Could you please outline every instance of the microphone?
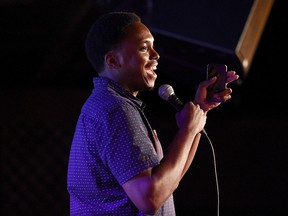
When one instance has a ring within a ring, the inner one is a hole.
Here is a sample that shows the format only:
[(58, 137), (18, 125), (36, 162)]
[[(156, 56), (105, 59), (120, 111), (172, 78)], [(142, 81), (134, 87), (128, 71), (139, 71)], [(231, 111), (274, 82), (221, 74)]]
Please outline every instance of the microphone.
[(171, 85), (165, 84), (159, 87), (158, 93), (161, 98), (165, 100), (171, 105), (178, 111), (179, 111), (183, 108), (183, 104), (180, 100), (176, 95), (174, 92), (174, 90)]
[[(176, 95), (174, 91), (173, 87), (167, 84), (164, 84), (160, 86), (158, 90), (158, 95), (164, 100), (165, 100), (171, 105), (178, 111), (179, 111), (183, 108), (183, 104), (179, 98)], [(202, 133), (207, 134), (203, 127)]]

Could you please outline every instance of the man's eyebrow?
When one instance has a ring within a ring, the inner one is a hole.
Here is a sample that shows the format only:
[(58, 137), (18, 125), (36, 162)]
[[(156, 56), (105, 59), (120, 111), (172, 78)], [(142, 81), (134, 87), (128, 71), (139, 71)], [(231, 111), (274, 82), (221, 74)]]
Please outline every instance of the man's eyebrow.
[(154, 41), (154, 39), (144, 39), (143, 42), (146, 43), (153, 43)]

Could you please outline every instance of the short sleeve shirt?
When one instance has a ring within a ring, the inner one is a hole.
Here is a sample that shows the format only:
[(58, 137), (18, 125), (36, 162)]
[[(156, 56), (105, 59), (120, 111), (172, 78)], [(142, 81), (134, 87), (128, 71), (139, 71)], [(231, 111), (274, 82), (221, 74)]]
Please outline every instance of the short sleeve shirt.
[[(143, 112), (145, 105), (142, 101), (135, 97), (114, 81), (101, 77), (93, 78), (94, 88), (91, 94), (86, 101), (82, 108), (76, 127), (71, 147), (68, 168), (68, 190), (70, 194), (70, 215), (89, 215), (113, 215), (122, 216), (144, 215), (131, 201), (121, 186), (127, 181), (148, 168), (158, 165), (163, 156), (161, 147), (156, 135), (151, 128)], [(173, 196), (171, 196), (156, 215), (175, 215)]]

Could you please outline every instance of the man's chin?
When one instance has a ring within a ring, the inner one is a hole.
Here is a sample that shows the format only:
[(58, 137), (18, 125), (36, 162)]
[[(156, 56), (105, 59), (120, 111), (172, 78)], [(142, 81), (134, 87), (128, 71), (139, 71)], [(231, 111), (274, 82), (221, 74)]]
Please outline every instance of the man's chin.
[(155, 86), (155, 83), (156, 79), (153, 79), (153, 81), (150, 80), (146, 82), (146, 85), (145, 90), (150, 91), (154, 90)]

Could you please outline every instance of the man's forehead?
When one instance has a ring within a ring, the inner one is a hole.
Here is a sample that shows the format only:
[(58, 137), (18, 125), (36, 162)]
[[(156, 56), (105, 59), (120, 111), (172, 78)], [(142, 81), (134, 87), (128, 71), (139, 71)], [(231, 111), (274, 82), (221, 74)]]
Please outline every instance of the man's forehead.
[(137, 40), (142, 42), (153, 43), (154, 39), (154, 38), (150, 31), (144, 24), (140, 23), (135, 23), (131, 25), (127, 28), (128, 38), (133, 38)]

